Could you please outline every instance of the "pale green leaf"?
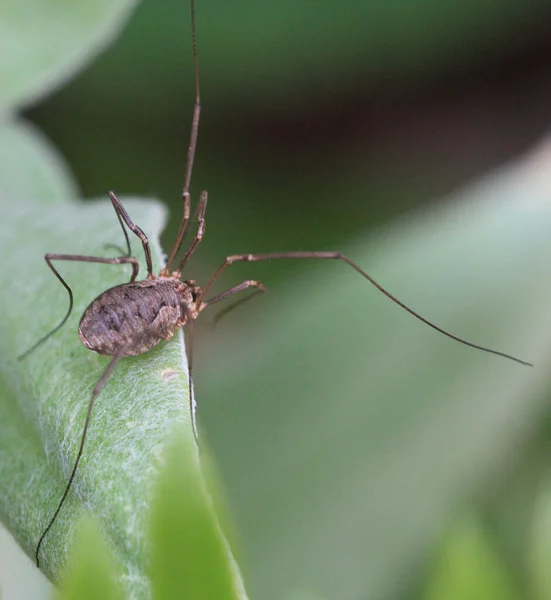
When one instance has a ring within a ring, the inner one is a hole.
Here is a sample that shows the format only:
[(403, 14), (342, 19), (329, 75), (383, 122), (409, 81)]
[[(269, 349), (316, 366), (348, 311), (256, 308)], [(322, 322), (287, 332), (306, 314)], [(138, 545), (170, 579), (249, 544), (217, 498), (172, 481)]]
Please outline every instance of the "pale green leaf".
[[(8, 291), (3, 297), (10, 307), (11, 318), (2, 322), (0, 359), (6, 392), (1, 408), (4, 414), (0, 426), (5, 428), (0, 438), (3, 519), (28, 554), (32, 556), (41, 531), (45, 527), (59, 500), (75, 455), (90, 394), (108, 359), (91, 353), (81, 345), (76, 334), (77, 321), (86, 306), (100, 291), (130, 278), (124, 267), (67, 263), (59, 268), (75, 292), (75, 310), (66, 327), (22, 362), (16, 357), (60, 320), (67, 308), (67, 294), (44, 263), (43, 254), (48, 251), (110, 255), (104, 244), (121, 242), (122, 233), (109, 201), (83, 207), (75, 203), (60, 203), (50, 206), (39, 201), (19, 201), (9, 208), (1, 201), (1, 240), (11, 255), (0, 275)], [(157, 349), (146, 360), (122, 361), (97, 404), (75, 490), (100, 520), (108, 536), (117, 537), (119, 553), (125, 551), (126, 569), (137, 582), (144, 551), (143, 530), (147, 512), (147, 490), (166, 427), (159, 421), (182, 419), (186, 409), (187, 381), (181, 343), (178, 339), (165, 349), (168, 359)], [(71, 525), (82, 511), (82, 505), (72, 493), (57, 523), (44, 543), (42, 565), (46, 572), (55, 579), (66, 562)], [(130, 204), (128, 208), (154, 239), (161, 225), (162, 213), (158, 205)], [(165, 369), (172, 369), (176, 375), (166, 382), (161, 375)], [(124, 463), (135, 463), (133, 473), (125, 472)], [(145, 432), (153, 432), (158, 438), (145, 441)], [(33, 494), (23, 494), (28, 502), (20, 502), (21, 495), (31, 486)], [(104, 468), (111, 464), (112, 476), (106, 478)]]
[(76, 184), (64, 160), (41, 132), (29, 123), (20, 119), (6, 119), (0, 122), (0, 188), (2, 195), (2, 203), (6, 205), (6, 210), (17, 202), (18, 197), (31, 197), (40, 198), (51, 203), (64, 201), (76, 195)]
[[(39, 197), (49, 203), (63, 202), (73, 195), (76, 187), (72, 177), (64, 161), (38, 130), (23, 120), (6, 120), (0, 124), (0, 196), (4, 212), (10, 212), (17, 204), (20, 197)], [(11, 536), (2, 530), (0, 537), (1, 542), (0, 557), (2, 586), (6, 599), (45, 598), (49, 588), (47, 581), (15, 544)], [(10, 443), (14, 443), (11, 453), (17, 448), (24, 450), (26, 439), (14, 435), (17, 425), (13, 421), (8, 428), (10, 390), (2, 383), (0, 399), (0, 411), (7, 435), (3, 449), (8, 448)], [(7, 260), (11, 259), (10, 253), (4, 248), (4, 255)], [(3, 512), (0, 519), (4, 520)]]
[(49, 92), (72, 75), (103, 48), (117, 34), (137, 0), (66, 0), (62, 2), (57, 0), (26, 0), (2, 2), (2, 17), (0, 21), (0, 112), (28, 103)]
[[(5, 309), (11, 316), (0, 325), (0, 367), (4, 380), (0, 424), (0, 511), (2, 518), (29, 556), (33, 556), (36, 543), (59, 501), (75, 457), (90, 393), (109, 360), (83, 347), (76, 334), (78, 320), (85, 307), (100, 291), (129, 279), (129, 268), (67, 262), (59, 268), (75, 292), (75, 310), (66, 326), (22, 362), (16, 357), (60, 320), (66, 309), (68, 296), (42, 260), (46, 251), (108, 256), (114, 252), (104, 245), (123, 242), (119, 224), (108, 200), (82, 205), (68, 202), (49, 205), (31, 199), (19, 200), (11, 207), (0, 201), (0, 239), (9, 256), (0, 275)], [(180, 421), (191, 440), (186, 360), (181, 334), (177, 334), (172, 342), (163, 344), (145, 355), (121, 361), (97, 401), (83, 456), (72, 493), (41, 548), (41, 567), (55, 581), (68, 561), (74, 525), (86, 506), (100, 522), (124, 572), (123, 579), (129, 596), (147, 597), (149, 585), (145, 570), (149, 560), (149, 545), (146, 537), (153, 476), (157, 469), (168, 432)], [(150, 234), (156, 271), (160, 268), (157, 239), (164, 216), (160, 206), (153, 202), (124, 201), (129, 213)], [(138, 256), (142, 248), (132, 240)]]

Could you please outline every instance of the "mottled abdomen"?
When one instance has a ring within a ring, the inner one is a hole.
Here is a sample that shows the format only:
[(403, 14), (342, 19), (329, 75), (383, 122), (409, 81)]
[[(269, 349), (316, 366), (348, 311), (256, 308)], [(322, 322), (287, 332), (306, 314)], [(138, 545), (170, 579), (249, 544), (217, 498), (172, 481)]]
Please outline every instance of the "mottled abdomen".
[(100, 354), (114, 356), (122, 352), (122, 356), (134, 356), (144, 353), (163, 340), (172, 337), (174, 329), (183, 325), (181, 308), (182, 296), (182, 283), (172, 279), (153, 279), (124, 284), (109, 289), (96, 298), (85, 311), (80, 321), (78, 333), (81, 340), (86, 347)]

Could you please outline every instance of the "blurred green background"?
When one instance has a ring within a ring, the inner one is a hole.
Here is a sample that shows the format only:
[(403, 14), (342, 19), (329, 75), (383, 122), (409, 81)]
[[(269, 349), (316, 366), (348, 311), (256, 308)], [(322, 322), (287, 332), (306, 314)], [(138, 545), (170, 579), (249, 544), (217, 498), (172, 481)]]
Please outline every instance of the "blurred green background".
[[(197, 1), (197, 28), (203, 109), (192, 189), (195, 199), (203, 187), (209, 190), (207, 234), (188, 274), (202, 282), (228, 253), (343, 248), (368, 238), (372, 229), (383, 239), (395, 217), (412, 218), (423, 204), (427, 215), (437, 211), (438, 198), (531, 148), (548, 130), (551, 111), (551, 1), (449, 2), (434, 0), (399, 1), (259, 0), (253, 2)], [(186, 0), (142, 1), (118, 40), (68, 84), (25, 112), (65, 155), (85, 197), (103, 196), (109, 188), (120, 194), (161, 198), (172, 214), (163, 241), (168, 250), (178, 227), (181, 209), (180, 197), (193, 102), (193, 79), (188, 9)], [(303, 287), (311, 268), (300, 263), (236, 266), (233, 278), (259, 277), (268, 285), (276, 300), (255, 300), (218, 327), (218, 334), (199, 336), (196, 360), (196, 385), (203, 427), (215, 453), (243, 543), (252, 596), (274, 598), (298, 584), (282, 571), (280, 586), (263, 595), (262, 583), (269, 580), (255, 562), (257, 536), (270, 545), (267, 511), (284, 503), (269, 486), (260, 490), (253, 515), (242, 499), (260, 483), (247, 461), (247, 452), (260, 453), (277, 416), (263, 389), (243, 387), (243, 377), (223, 365), (222, 352), (240, 354), (240, 348), (260, 336), (257, 326), (277, 310), (277, 298), (292, 306), (288, 296), (297, 284), (297, 307), (309, 296)], [(492, 479), (467, 493), (497, 540), (506, 566), (513, 566), (514, 586), (523, 587), (523, 546), (538, 487), (549, 471), (549, 418), (540, 417), (540, 426), (510, 441), (516, 452), (507, 469), (499, 469)], [(398, 573), (388, 597), (418, 598), (429, 569), (423, 551)], [(280, 425), (278, 442), (287, 444), (286, 466), (292, 464), (294, 451), (317, 453), (302, 433)], [(265, 339), (300, 366), (301, 356), (327, 341), (321, 336), (304, 347), (285, 348), (281, 340)], [(306, 570), (304, 587), (322, 594), (341, 589), (339, 579), (326, 586)], [(308, 377), (292, 370), (282, 376), (314, 398), (317, 388), (306, 388)], [(309, 420), (305, 406), (292, 408), (289, 396), (280, 400), (293, 418)], [(344, 438), (324, 430), (330, 444), (344, 446), (345, 420), (335, 426)], [(326, 289), (315, 289), (339, 299), (332, 279), (338, 269), (327, 269)], [(484, 339), (475, 321), (454, 332)], [(431, 308), (411, 292), (408, 300), (432, 318)], [(344, 562), (356, 552), (352, 536), (349, 548), (334, 548)], [(360, 334), (348, 323), (350, 344), (361, 352)], [(398, 403), (383, 417), (391, 422), (404, 407)], [(273, 475), (274, 486), (285, 497), (284, 478)], [(236, 378), (224, 387), (217, 382), (230, 371)], [(329, 537), (308, 540), (313, 548), (328, 542)], [(418, 342), (418, 328), (408, 333), (412, 347)], [(376, 326), (372, 316), (363, 334), (368, 337)], [(262, 494), (273, 494), (273, 508), (265, 505)], [(452, 353), (444, 358), (446, 364), (463, 360)], [(355, 313), (356, 328), (364, 328), (361, 312)], [(316, 512), (305, 500), (303, 515)], [(300, 472), (291, 485), (300, 490)], [(331, 329), (339, 328), (338, 308)], [(277, 374), (264, 385), (277, 385)], [(336, 409), (327, 422), (339, 419)], [(256, 431), (245, 431), (244, 421)]]
[[(293, 249), (338, 248), (347, 239), (447, 192), (466, 179), (482, 173), (529, 147), (546, 130), (551, 93), (548, 61), (551, 45), (549, 33), (550, 1), (503, 0), (499, 2), (379, 1), (359, 0), (224, 2), (198, 2), (197, 19), (203, 110), (193, 187), (196, 199), (202, 187), (209, 190), (208, 241), (200, 251), (201, 268), (229, 253)], [(86, 197), (104, 195), (107, 190), (161, 198), (170, 207), (172, 218), (165, 237), (165, 248), (173, 241), (180, 214), (180, 197), (193, 99), (193, 78), (187, 1), (182, 0), (142, 1), (121, 36), (100, 58), (52, 97), (27, 112), (66, 155)], [(287, 269), (280, 264), (260, 269)]]

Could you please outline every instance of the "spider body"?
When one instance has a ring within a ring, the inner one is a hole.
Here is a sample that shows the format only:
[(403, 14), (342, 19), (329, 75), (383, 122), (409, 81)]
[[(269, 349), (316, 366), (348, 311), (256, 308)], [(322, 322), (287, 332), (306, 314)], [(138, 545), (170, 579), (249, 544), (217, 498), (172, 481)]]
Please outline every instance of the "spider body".
[(78, 335), (85, 347), (100, 354), (110, 356), (136, 356), (146, 352), (162, 341), (170, 339), (174, 334), (175, 329), (183, 327), (190, 318), (196, 318), (197, 313), (195, 307), (200, 289), (193, 281), (182, 281), (174, 277), (159, 277), (126, 283), (110, 288), (93, 300), (83, 314), (78, 329)]

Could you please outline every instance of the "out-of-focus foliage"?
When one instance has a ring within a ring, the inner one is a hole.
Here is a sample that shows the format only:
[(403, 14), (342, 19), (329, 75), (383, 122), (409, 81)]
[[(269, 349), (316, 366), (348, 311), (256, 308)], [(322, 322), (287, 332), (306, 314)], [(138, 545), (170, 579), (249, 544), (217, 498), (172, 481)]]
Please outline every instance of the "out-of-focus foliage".
[(463, 600), (467, 598), (491, 600), (519, 600), (520, 596), (515, 592), (515, 581), (493, 546), (491, 541), (476, 519), (470, 518), (455, 524), (454, 528), (448, 537), (439, 557), (433, 574), (422, 600)]
[(72, 555), (70, 568), (64, 575), (61, 590), (56, 596), (57, 600), (94, 600), (100, 598), (104, 600), (121, 600), (125, 597), (117, 586), (115, 577), (120, 571), (120, 566), (98, 530), (97, 524), (85, 515), (81, 520), (77, 529), (77, 539)]
[(80, 0), (76, 2), (55, 2), (40, 0), (27, 0), (23, 2), (2, 3), (2, 22), (0, 26), (0, 55), (4, 57), (0, 62), (0, 110), (16, 109), (42, 97), (74, 74), (116, 35), (136, 0)]
[[(210, 266), (228, 253), (339, 246), (406, 209), (432, 201), (467, 175), (476, 174), (519, 148), (526, 138), (513, 142), (524, 119), (511, 109), (525, 105), (530, 112), (529, 131), (534, 138), (543, 99), (531, 101), (533, 83), (518, 100), (518, 85), (510, 93), (500, 73), (514, 71), (514, 51), (545, 32), (551, 11), (549, 0), (451, 3), (434, 0), (393, 1), (352, 0), (227, 2), (223, 0), (198, 0), (196, 14), (203, 110), (192, 190), (197, 198), (202, 187), (209, 189), (208, 244), (201, 249), (199, 261)], [(164, 238), (168, 246), (177, 231), (181, 189), (193, 99), (193, 74), (188, 3), (184, 0), (144, 1), (119, 40), (85, 72), (31, 114), (70, 158), (86, 197), (98, 197), (111, 188), (122, 194), (156, 196), (168, 204), (173, 216)], [(497, 80), (495, 97), (486, 87), (469, 97), (470, 72), (475, 82)], [(287, 267), (266, 267), (283, 278)], [(500, 64), (513, 54), (511, 69)]]
[(248, 542), (252, 593), (266, 595), (271, 600), (280, 597), (290, 583), (294, 588), (315, 580), (321, 595), (353, 600), (369, 590), (376, 598), (388, 597), (407, 584), (407, 574), (422, 559), (435, 534), (465, 501), (500, 484), (501, 477), (514, 472), (513, 459), (532, 436), (544, 411), (549, 385), (551, 283), (547, 282), (548, 224), (551, 215), (550, 188), (547, 171), (551, 154), (548, 145), (517, 166), (512, 166), (452, 197), (438, 211), (426, 212), (390, 227), (368, 245), (362, 239), (345, 250), (403, 300), (451, 332), (491, 347), (511, 350), (536, 362), (532, 369), (464, 347), (435, 333), (389, 302), (344, 265), (315, 265), (269, 297), (259, 300), (237, 319), (249, 336), (236, 343), (238, 326), (209, 343), (200, 383), (201, 411), (209, 427), (208, 433), (226, 480), (240, 532)]
[(550, 485), (549, 480), (545, 481), (537, 498), (535, 508), (528, 548), (527, 559), (530, 578), (533, 583), (533, 592), (535, 600), (544, 600), (551, 597), (551, 574), (549, 568), (551, 553), (551, 504)]

